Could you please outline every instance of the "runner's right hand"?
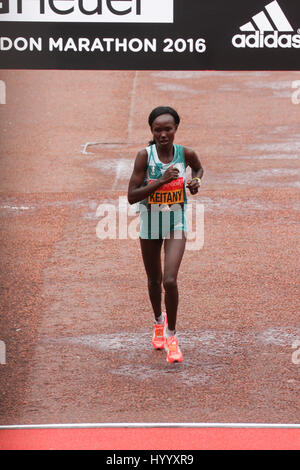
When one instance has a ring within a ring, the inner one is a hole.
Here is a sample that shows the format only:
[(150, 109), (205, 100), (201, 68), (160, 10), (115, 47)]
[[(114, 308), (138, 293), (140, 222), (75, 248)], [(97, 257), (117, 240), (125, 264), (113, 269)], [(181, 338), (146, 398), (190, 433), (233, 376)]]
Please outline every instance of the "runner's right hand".
[(163, 184), (168, 183), (178, 178), (179, 171), (178, 168), (174, 168), (174, 167), (172, 164), (164, 173), (160, 179), (160, 180)]

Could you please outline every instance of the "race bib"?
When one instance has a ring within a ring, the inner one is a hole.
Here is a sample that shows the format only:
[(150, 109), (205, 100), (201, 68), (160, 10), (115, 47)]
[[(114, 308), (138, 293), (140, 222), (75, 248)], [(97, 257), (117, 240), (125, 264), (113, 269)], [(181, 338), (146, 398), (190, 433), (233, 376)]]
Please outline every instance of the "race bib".
[[(183, 177), (181, 177), (163, 185), (155, 191), (148, 196), (148, 204), (176, 204), (184, 202), (184, 196), (183, 191), (184, 185), (184, 181)], [(156, 180), (149, 180), (148, 184), (149, 184)]]

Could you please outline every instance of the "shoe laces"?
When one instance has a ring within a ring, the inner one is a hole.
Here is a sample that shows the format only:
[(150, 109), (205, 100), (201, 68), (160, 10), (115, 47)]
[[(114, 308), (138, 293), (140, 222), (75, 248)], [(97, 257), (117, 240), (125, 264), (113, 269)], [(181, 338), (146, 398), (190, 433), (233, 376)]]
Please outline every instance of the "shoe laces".
[(155, 336), (159, 336), (159, 337), (163, 336), (164, 329), (164, 325), (155, 325)]
[(168, 348), (169, 352), (177, 352), (178, 346), (178, 342), (176, 338), (175, 337), (171, 337), (168, 341)]

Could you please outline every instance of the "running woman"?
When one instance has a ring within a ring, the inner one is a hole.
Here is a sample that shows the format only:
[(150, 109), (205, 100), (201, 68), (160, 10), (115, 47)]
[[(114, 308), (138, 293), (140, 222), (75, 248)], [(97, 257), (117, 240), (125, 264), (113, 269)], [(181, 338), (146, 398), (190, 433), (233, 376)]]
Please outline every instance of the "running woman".
[[(139, 151), (136, 157), (128, 188), (128, 200), (130, 204), (139, 203), (140, 220), (139, 229), (139, 236), (142, 256), (148, 280), (148, 291), (154, 314), (155, 320), (152, 344), (155, 349), (165, 349), (167, 353), (167, 359), (168, 363), (181, 362), (183, 358), (176, 333), (176, 326), (178, 303), (178, 297), (177, 275), (184, 252), (186, 243), (187, 226), (186, 207), (187, 202), (186, 191), (186, 186), (193, 196), (198, 192), (203, 174), (203, 169), (198, 156), (195, 151), (189, 148), (174, 144), (175, 135), (181, 118), (172, 107), (159, 106), (150, 113), (148, 121), (153, 137), (147, 148)], [(192, 176), (191, 181), (186, 181), (186, 166), (191, 166)], [(162, 283), (165, 291), (165, 306), (166, 312), (162, 312)], [(161, 263), (161, 250), (164, 243), (164, 270)]]

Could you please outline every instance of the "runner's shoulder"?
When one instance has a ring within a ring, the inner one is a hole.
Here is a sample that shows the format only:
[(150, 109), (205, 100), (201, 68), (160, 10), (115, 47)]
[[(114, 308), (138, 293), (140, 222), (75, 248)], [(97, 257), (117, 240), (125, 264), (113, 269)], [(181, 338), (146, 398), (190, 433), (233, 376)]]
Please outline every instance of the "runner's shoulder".
[(185, 159), (187, 164), (193, 160), (197, 155), (195, 151), (191, 148), (190, 147), (182, 146), (183, 148)]
[(140, 169), (144, 169), (147, 167), (148, 157), (147, 151), (145, 148), (139, 151), (138, 152), (135, 161), (135, 167)]

